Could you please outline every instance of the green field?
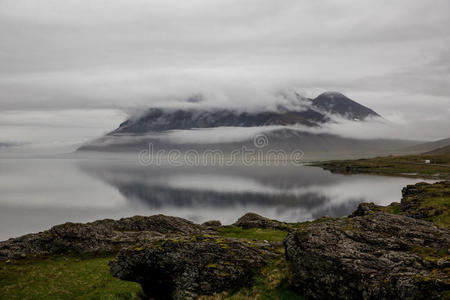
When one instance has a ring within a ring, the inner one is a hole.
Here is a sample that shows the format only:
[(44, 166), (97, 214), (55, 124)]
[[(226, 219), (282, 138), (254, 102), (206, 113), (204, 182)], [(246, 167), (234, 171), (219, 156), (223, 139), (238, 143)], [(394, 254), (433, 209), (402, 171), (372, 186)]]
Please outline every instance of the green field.
[(136, 283), (123, 281), (113, 277), (109, 273), (109, 268), (107, 262), (113, 257), (90, 257), (57, 256), (49, 258), (16, 260), (10, 262), (0, 261), (0, 299), (10, 300), (17, 299), (40, 299), (44, 300), (53, 299), (141, 299), (142, 291), (140, 285)]
[(287, 234), (285, 231), (270, 229), (252, 228), (248, 229), (244, 229), (240, 227), (232, 226), (225, 226), (219, 229), (219, 234), (225, 237), (246, 239), (255, 240), (279, 241), (283, 241)]

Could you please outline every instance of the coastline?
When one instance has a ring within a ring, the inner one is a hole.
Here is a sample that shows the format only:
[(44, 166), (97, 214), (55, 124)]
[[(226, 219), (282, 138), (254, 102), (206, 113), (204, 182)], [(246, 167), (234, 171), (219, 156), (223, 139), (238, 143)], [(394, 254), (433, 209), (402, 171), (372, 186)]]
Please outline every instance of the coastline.
[[(337, 160), (314, 162), (309, 165), (313, 166), (320, 167), (333, 173), (344, 174), (369, 174), (387, 176), (391, 176), (417, 178), (439, 180), (450, 180), (450, 155), (408, 155), (406, 156), (391, 156), (352, 160)], [(424, 163), (428, 161), (431, 163)]]
[[(426, 282), (432, 285), (425, 289), (431, 298), (447, 296), (450, 284), (450, 260), (447, 239), (442, 237), (449, 235), (450, 182), (444, 181), (433, 184), (420, 183), (403, 188), (403, 201), (386, 206), (363, 203), (348, 217), (338, 218), (323, 217), (313, 221), (298, 223), (287, 223), (269, 219), (253, 214), (246, 214), (232, 225), (224, 226), (215, 221), (198, 224), (179, 218), (160, 215), (145, 217), (136, 216), (115, 221), (107, 219), (84, 224), (70, 223), (54, 226), (50, 230), (0, 242), (0, 273), (2, 293), (9, 291), (8, 295), (36, 296), (39, 291), (23, 288), (22, 292), (31, 294), (10, 293), (14, 287), (24, 286), (17, 274), (34, 270), (51, 277), (46, 267), (62, 268), (80, 280), (77, 270), (83, 264), (94, 265), (93, 271), (103, 275), (98, 280), (108, 286), (104, 292), (108, 295), (115, 292), (118, 287), (132, 298), (144, 296), (140, 286), (128, 281), (137, 281), (148, 292), (153, 290), (145, 282), (153, 282), (148, 278), (144, 283), (135, 264), (147, 263), (155, 276), (175, 266), (184, 266), (190, 271), (194, 265), (197, 273), (188, 278), (172, 269), (175, 277), (184, 282), (183, 287), (171, 284), (171, 293), (176, 290), (182, 300), (186, 297), (208, 299), (208, 295), (217, 294), (219, 298), (246, 297), (253, 294), (276, 298), (286, 294), (295, 299), (304, 296), (315, 298), (322, 297), (317, 288), (308, 284), (321, 272), (338, 280), (339, 274), (322, 264), (307, 265), (306, 261), (310, 262), (331, 260), (340, 264), (346, 262), (334, 254), (340, 252), (344, 255), (348, 248), (338, 249), (332, 253), (320, 249), (335, 248), (334, 238), (361, 246), (368, 237), (385, 244), (386, 239), (392, 243), (408, 244), (407, 249), (395, 250), (397, 260), (417, 259), (427, 266), (416, 270), (415, 282)], [(420, 237), (429, 232), (441, 236), (435, 240), (416, 244), (402, 237), (401, 231), (412, 230), (408, 234)], [(163, 269), (155, 270), (149, 257), (170, 257)], [(393, 295), (420, 287), (413, 284), (406, 286), (389, 286)], [(371, 284), (357, 288), (382, 295), (386, 292), (382, 289), (372, 290)], [(207, 274), (204, 286), (199, 288), (196, 284), (199, 274)], [(372, 250), (393, 255), (387, 244)], [(188, 257), (209, 257), (210, 261), (206, 263), (191, 261)], [(366, 224), (377, 224), (383, 228), (382, 232), (374, 231)], [(111, 274), (126, 281), (118, 280), (107, 273), (106, 261), (110, 261)], [(368, 262), (378, 258), (362, 253)], [(340, 236), (330, 236), (325, 233), (332, 229)], [(311, 256), (308, 260), (298, 258), (300, 252), (302, 257)], [(336, 292), (330, 285), (329, 295)], [(358, 276), (365, 276), (362, 267)], [(313, 243), (321, 236), (319, 245)], [(310, 271), (298, 273), (298, 269)], [(423, 278), (417, 281), (417, 273)], [(393, 228), (404, 228), (399, 231)]]

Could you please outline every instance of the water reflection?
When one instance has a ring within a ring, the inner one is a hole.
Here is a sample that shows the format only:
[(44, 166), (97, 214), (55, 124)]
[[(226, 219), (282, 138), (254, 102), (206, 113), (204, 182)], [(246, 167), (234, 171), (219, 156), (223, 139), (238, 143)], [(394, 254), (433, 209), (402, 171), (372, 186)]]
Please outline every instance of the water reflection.
[(286, 221), (302, 221), (327, 215), (337, 217), (349, 214), (361, 201), (368, 201), (384, 204), (400, 200), (402, 187), (420, 180), (413, 179), (355, 175), (349, 176), (332, 174), (318, 168), (297, 166), (271, 167), (244, 167), (240, 166), (224, 167), (147, 167), (138, 165), (135, 160), (76, 159), (46, 159), (8, 160), (2, 159), (0, 163), (0, 240), (27, 233), (46, 229), (54, 225), (68, 221), (85, 222), (103, 218), (117, 218), (139, 214), (148, 215), (160, 213), (183, 217), (199, 223), (213, 218), (220, 220), (225, 224), (233, 223), (239, 216), (251, 211), (268, 217)]
[(102, 166), (80, 163), (80, 169), (114, 187), (129, 201), (142, 204), (155, 212), (163, 211), (176, 215), (185, 212), (183, 216), (199, 222), (211, 219), (218, 219), (225, 223), (231, 223), (244, 213), (251, 211), (269, 217), (287, 221), (302, 221), (328, 215), (334, 217), (348, 215), (360, 202), (367, 201), (383, 204), (388, 204), (393, 201), (399, 201), (402, 187), (418, 180), (370, 176), (348, 176), (332, 174), (319, 168), (298, 166), (278, 167), (239, 166), (214, 168), (202, 167), (146, 167), (121, 163)]

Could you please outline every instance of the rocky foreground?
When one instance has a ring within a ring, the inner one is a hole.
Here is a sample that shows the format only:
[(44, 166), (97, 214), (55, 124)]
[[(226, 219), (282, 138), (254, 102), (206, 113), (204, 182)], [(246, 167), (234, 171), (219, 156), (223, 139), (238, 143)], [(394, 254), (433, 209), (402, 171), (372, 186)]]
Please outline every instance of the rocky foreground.
[(270, 241), (230, 238), (220, 235), (221, 224), (217, 221), (210, 221), (200, 225), (180, 218), (159, 215), (147, 217), (134, 217), (117, 220), (103, 220), (85, 224), (68, 223), (56, 226), (46, 231), (0, 242), (0, 259), (9, 260), (68, 253), (81, 254), (118, 253), (117, 257), (110, 262), (110, 271), (112, 275), (121, 279), (140, 283), (147, 297), (154, 299), (193, 299), (215, 294), (220, 298), (222, 292), (237, 290), (251, 283), (255, 274), (260, 272), (263, 267), (285, 257), (289, 266), (290, 287), (309, 299), (450, 299), (450, 233), (449, 228), (450, 182), (442, 182), (434, 184), (421, 183), (404, 188), (402, 201), (385, 207), (363, 202), (348, 218), (322, 218), (313, 222), (297, 223), (286, 223), (268, 219), (251, 213), (245, 215), (229, 228), (251, 228), (282, 231), (288, 233), (283, 243)]
[(438, 298), (450, 289), (450, 263), (448, 249), (450, 242), (450, 235), (448, 231), (432, 225), (428, 222), (397, 215), (382, 213), (372, 214), (334, 220), (310, 225), (287, 236), (285, 243), (287, 260), (292, 264), (292, 285), (306, 295), (315, 299), (398, 299), (425, 299)]

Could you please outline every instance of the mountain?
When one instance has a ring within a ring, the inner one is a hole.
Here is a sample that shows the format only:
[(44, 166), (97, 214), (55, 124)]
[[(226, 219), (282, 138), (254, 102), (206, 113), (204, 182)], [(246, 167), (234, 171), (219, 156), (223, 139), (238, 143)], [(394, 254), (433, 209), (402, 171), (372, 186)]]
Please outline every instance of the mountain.
[(336, 92), (325, 92), (316, 97), (313, 101), (313, 106), (318, 108), (326, 112), (339, 115), (351, 120), (363, 120), (370, 117), (380, 117), (380, 115), (371, 109), (364, 106), (350, 99), (344, 95), (340, 93)]
[(15, 146), (14, 144), (8, 143), (0, 142), (0, 149), (3, 148), (7, 148)]
[(405, 153), (406, 152), (420, 154), (432, 151), (449, 146), (450, 146), (450, 138), (445, 138), (447, 139), (443, 139), (435, 141), (430, 142), (422, 143), (403, 149)]
[(326, 92), (313, 99), (306, 99), (296, 94), (296, 101), (293, 106), (294, 108), (289, 109), (283, 106), (278, 106), (278, 111), (266, 111), (248, 112), (226, 109), (173, 109), (151, 108), (144, 114), (136, 119), (130, 119), (122, 123), (117, 129), (109, 134), (158, 132), (170, 130), (181, 130), (197, 128), (230, 127), (254, 127), (274, 125), (291, 125), (298, 124), (310, 127), (317, 127), (324, 123), (332, 121), (330, 114), (352, 120), (364, 120), (369, 117), (380, 117), (376, 112), (348, 98), (342, 94), (333, 92)]
[[(368, 118), (381, 117), (376, 112), (348, 98), (342, 94), (333, 92), (326, 92), (313, 99), (304, 98), (297, 94), (290, 101), (288, 106), (279, 105), (275, 111), (241, 111), (229, 109), (205, 109), (198, 106), (194, 109), (175, 109), (151, 108), (139, 117), (126, 120), (115, 130), (104, 136), (84, 145), (77, 150), (85, 151), (134, 152), (145, 149), (151, 144), (155, 151), (161, 150), (168, 151), (174, 149), (182, 151), (192, 150), (203, 151), (210, 149), (220, 149), (225, 154), (229, 153), (244, 146), (250, 149), (255, 147), (251, 133), (246, 138), (234, 139), (227, 138), (219, 139), (215, 138), (215, 143), (204, 138), (201, 142), (196, 140), (194, 135), (203, 135), (204, 131), (190, 129), (209, 129), (215, 137), (220, 137), (224, 134), (223, 127), (260, 127), (272, 125), (281, 126), (299, 124), (313, 129), (319, 128), (327, 123), (338, 123), (340, 119), (344, 118), (354, 122), (362, 122)], [(416, 145), (417, 141), (412, 141), (381, 139), (353, 139), (330, 134), (322, 134), (296, 130), (288, 128), (273, 129), (264, 132), (270, 143), (263, 150), (273, 150), (282, 149), (286, 151), (300, 149), (309, 157), (347, 157), (352, 155), (360, 157), (375, 155), (398, 154), (397, 149), (409, 147)], [(236, 129), (236, 134), (246, 132)], [(181, 142), (180, 134), (184, 135)]]
[(430, 155), (446, 155), (450, 154), (450, 145), (449, 145), (436, 149), (432, 150), (425, 153), (423, 154)]
[(109, 134), (128, 133), (134, 133), (157, 132), (172, 130), (181, 130), (197, 128), (230, 127), (254, 127), (274, 125), (288, 125), (299, 124), (311, 127), (319, 126), (319, 124), (329, 121), (329, 118), (320, 112), (310, 109), (303, 111), (287, 111), (273, 112), (269, 111), (263, 112), (240, 112), (232, 110), (207, 110), (193, 109), (189, 110), (181, 109), (171, 109), (151, 108), (142, 116), (136, 120), (128, 120), (120, 124), (119, 128)]

